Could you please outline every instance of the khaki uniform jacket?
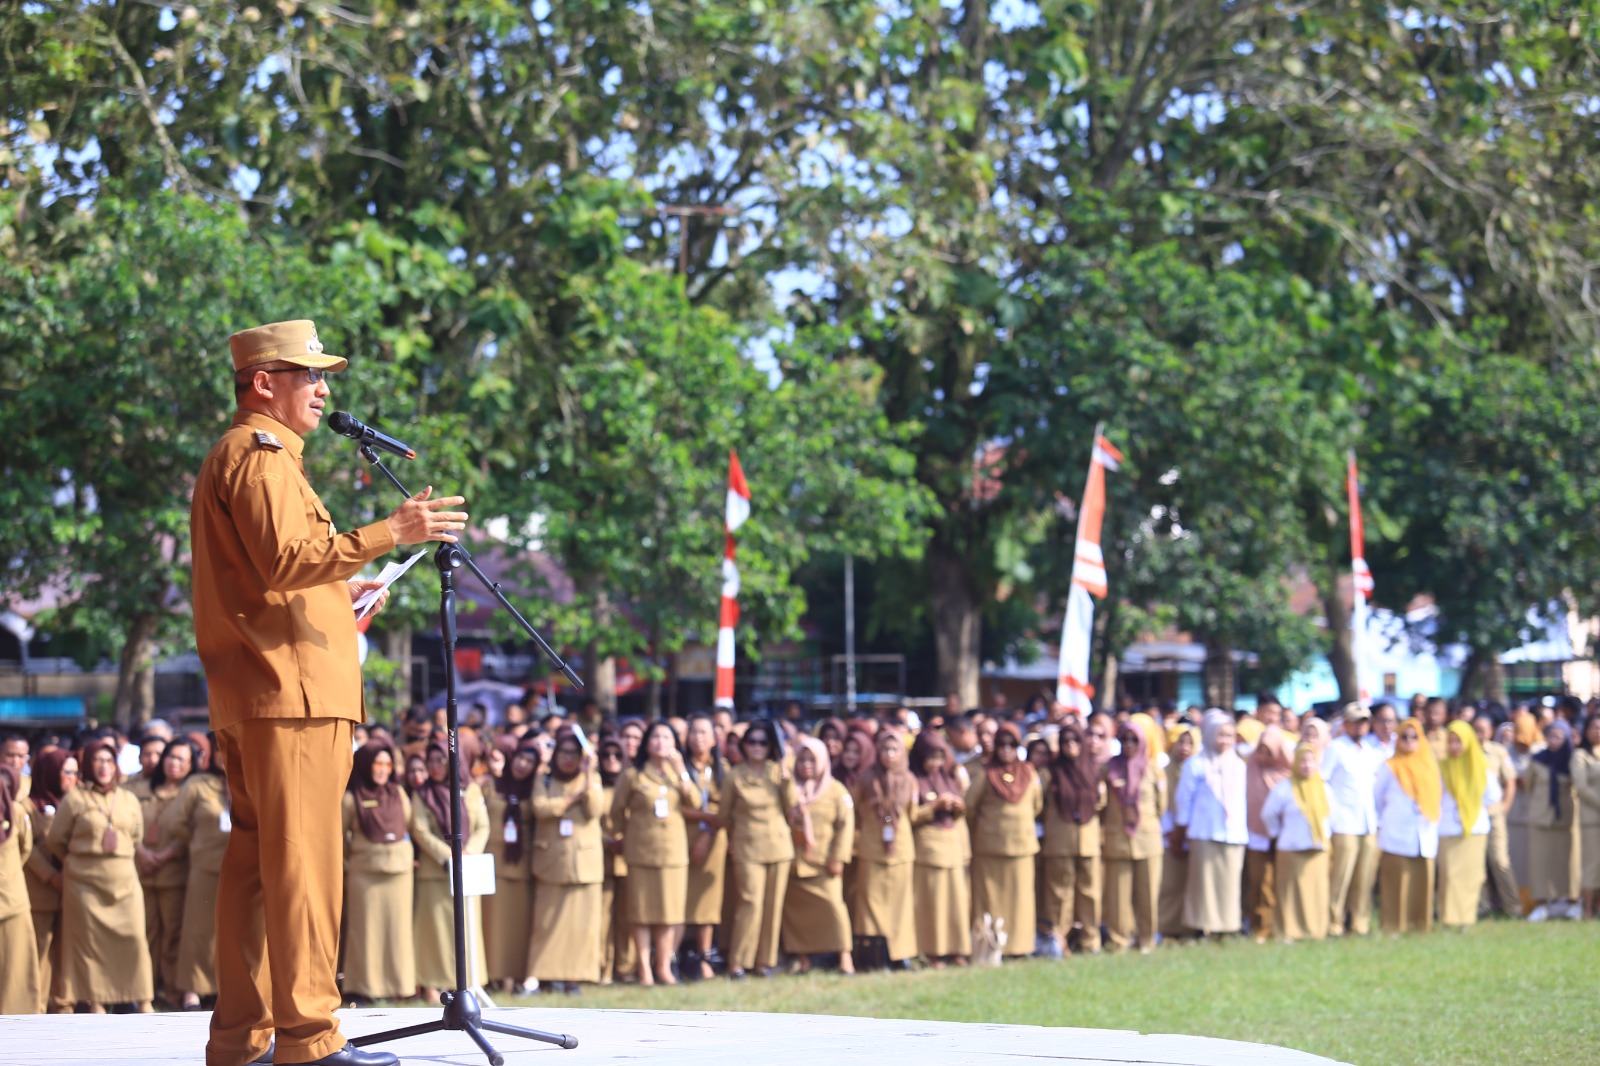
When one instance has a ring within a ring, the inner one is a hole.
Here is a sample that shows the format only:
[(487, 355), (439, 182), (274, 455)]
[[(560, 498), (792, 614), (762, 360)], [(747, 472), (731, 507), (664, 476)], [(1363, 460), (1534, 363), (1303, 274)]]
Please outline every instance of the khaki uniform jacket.
[(604, 856), (603, 868), (606, 879), (625, 878), (628, 874), (628, 864), (623, 852), (622, 827), (615, 818), (613, 804), (616, 793), (616, 786), (622, 776), (618, 773), (616, 781), (611, 785), (602, 784), (601, 791), (602, 813), (600, 819)]
[(34, 846), (25, 861), (25, 870), (32, 909), (41, 912), (52, 912), (60, 908), (60, 892), (51, 883), (51, 877), (61, 873), (60, 865), (51, 854), (46, 842), (55, 817), (56, 807), (41, 808), (31, 797), (25, 804)]
[(937, 794), (931, 792), (918, 796), (912, 812), (912, 821), (915, 846), (915, 862), (920, 865), (938, 869), (964, 868), (970, 862), (971, 854), (969, 829), (965, 817), (956, 817), (948, 829), (934, 825), (935, 812), (933, 801)]
[(331, 515), (307, 481), (302, 461), (303, 440), (273, 418), (241, 411), (205, 460), (194, 487), (191, 518), (194, 624), (198, 650), (208, 680), (211, 728), (218, 731), (246, 719), (314, 717), (365, 720), (355, 621), (347, 582), (366, 564), (396, 547), (385, 521), (337, 536)]
[[(1549, 769), (1540, 763), (1530, 760), (1522, 779), (1528, 800), (1528, 823), (1532, 828), (1549, 829), (1567, 829), (1571, 827), (1576, 810), (1577, 800), (1575, 790), (1570, 783), (1564, 788), (1559, 813), (1552, 808), (1549, 802)], [(1525, 790), (1519, 787), (1519, 795)]]
[(661, 868), (688, 867), (688, 831), (682, 815), (687, 791), (692, 791), (697, 800), (700, 793), (683, 781), (647, 763), (643, 769), (630, 767), (622, 773), (617, 782), (609, 814), (615, 831), (624, 838), (624, 857), (630, 866)]
[(1159, 820), (1166, 807), (1166, 776), (1152, 764), (1146, 767), (1138, 792), (1139, 824), (1132, 838), (1124, 829), (1124, 808), (1115, 788), (1103, 768), (1102, 786), (1108, 796), (1102, 812), (1102, 858), (1110, 860), (1137, 860), (1153, 858), (1162, 854), (1164, 843)]
[(168, 811), (176, 805), (182, 793), (183, 784), (169, 795), (163, 796), (152, 789), (140, 802), (145, 829), (144, 845), (151, 850), (160, 850), (175, 844), (172, 856), (149, 876), (140, 876), (141, 883), (151, 888), (177, 888), (186, 886), (188, 878), (188, 853), (187, 840), (174, 837), (172, 820), (166, 817)]
[[(416, 848), (412, 846), (410, 832), (403, 833), (397, 841), (380, 843), (368, 839), (360, 827), (357, 808), (358, 800), (354, 793), (346, 791), (341, 802), (341, 820), (344, 837), (347, 870), (389, 875), (405, 873), (416, 863)], [(413, 805), (410, 797), (402, 789), (400, 795), (402, 806), (408, 826), (414, 820)]]
[(489, 829), (486, 850), (494, 856), (496, 880), (501, 881), (528, 881), (532, 875), (532, 866), (534, 822), (531, 798), (518, 802), (514, 822), (518, 840), (522, 845), (521, 862), (513, 863), (506, 858), (507, 842), (505, 838), (507, 811), (510, 806), (508, 798), (491, 785), (484, 789)]
[[(604, 858), (600, 822), (603, 806), (602, 791), (597, 773), (588, 779), (582, 771), (564, 783), (544, 773), (534, 787), (533, 810), (536, 821), (533, 839), (532, 874), (537, 881), (552, 884), (601, 884), (604, 879)], [(567, 798), (579, 793), (583, 797), (563, 813)], [(569, 836), (560, 835), (563, 822), (570, 824)], [(594, 786), (585, 790), (585, 780), (593, 780)]]
[[(445, 881), (449, 879), (448, 861), (451, 857), (447, 826), (440, 826), (431, 809), (423, 802), (411, 802), (409, 824), (418, 855), (416, 879), (420, 881)], [(489, 838), (489, 818), (482, 792), (474, 782), (465, 786), (463, 792), (467, 834), (463, 842), (463, 854), (482, 854)]]
[(1573, 787), (1581, 806), (1579, 822), (1586, 827), (1600, 826), (1600, 757), (1577, 748), (1572, 755), (1571, 772)]
[(793, 860), (795, 852), (787, 813), (797, 805), (798, 797), (792, 780), (780, 765), (769, 759), (754, 766), (746, 762), (729, 768), (725, 776), (721, 800), (721, 816), (729, 831), (730, 856), (734, 861), (767, 864)]
[[(69, 855), (95, 859), (113, 857), (132, 859), (137, 842), (143, 838), (144, 826), (138, 801), (131, 793), (119, 787), (107, 795), (86, 787), (79, 787), (65, 796), (49, 832), (47, 843), (49, 850), (62, 861)], [(111, 852), (103, 851), (103, 836), (109, 825), (117, 830), (116, 848)]]
[[(720, 826), (714, 829), (697, 821), (696, 812), (702, 810), (715, 816), (721, 810), (721, 791), (716, 782), (714, 765), (710, 762), (703, 768), (698, 768), (685, 756), (685, 760), (692, 786), (700, 793), (692, 810), (685, 808), (684, 815), (691, 844), (703, 834), (725, 832)], [(712, 846), (715, 851), (715, 841)]]
[(1511, 759), (1509, 750), (1503, 745), (1491, 740), (1482, 745), (1488, 771), (1501, 785), (1502, 793), (1509, 792), (1511, 782), (1515, 781), (1518, 775)]
[(225, 781), (211, 773), (193, 773), (186, 781), (178, 796), (161, 815), (164, 834), (182, 843), (186, 849), (189, 867), (211, 874), (220, 874), (222, 863), (231, 834), (231, 813), (229, 809)]
[(1017, 857), (1038, 854), (1040, 846), (1035, 824), (1044, 804), (1037, 774), (1020, 801), (1014, 804), (1006, 802), (1003, 797), (989, 789), (986, 772), (979, 767), (973, 774), (973, 780), (966, 797), (967, 817), (971, 831), (973, 851), (979, 856)]
[(891, 866), (908, 864), (916, 862), (916, 837), (914, 829), (914, 816), (918, 801), (915, 792), (904, 807), (897, 811), (893, 829), (894, 847), (892, 852), (888, 851), (884, 840), (886, 824), (878, 814), (872, 802), (869, 788), (858, 788), (853, 795), (859, 814), (860, 823), (855, 843), (856, 860)]
[[(32, 910), (23, 872), (25, 863), (34, 849), (31, 823), (23, 801), (15, 801), (10, 811), (0, 813), (0, 821), (9, 822), (10, 835), (0, 847), (0, 921), (27, 914)], [(31, 930), (32, 922), (30, 918), (26, 928)]]
[[(1040, 770), (1040, 779), (1043, 802), (1042, 820), (1043, 830), (1041, 854), (1049, 858), (1078, 858), (1100, 856), (1102, 846), (1101, 818), (1092, 818), (1081, 826), (1069, 817), (1063, 817), (1051, 791), (1050, 770)], [(1097, 810), (1104, 812), (1107, 802), (1106, 786), (1101, 780), (1098, 791)]]
[(822, 792), (809, 808), (814, 842), (809, 859), (806, 855), (803, 838), (796, 840), (796, 857), (793, 871), (795, 876), (802, 879), (826, 875), (826, 865), (832, 862), (845, 863), (851, 854), (855, 827), (855, 804), (850, 794), (839, 781), (830, 777)]

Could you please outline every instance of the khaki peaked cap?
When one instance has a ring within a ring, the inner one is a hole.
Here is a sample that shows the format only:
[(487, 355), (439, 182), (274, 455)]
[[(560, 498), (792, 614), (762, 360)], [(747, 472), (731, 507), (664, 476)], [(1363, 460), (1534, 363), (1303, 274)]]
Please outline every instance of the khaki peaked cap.
[(325, 354), (313, 320), (293, 320), (264, 325), (234, 333), (229, 339), (235, 374), (262, 363), (283, 362), (315, 369), (341, 371), (348, 365), (345, 358)]

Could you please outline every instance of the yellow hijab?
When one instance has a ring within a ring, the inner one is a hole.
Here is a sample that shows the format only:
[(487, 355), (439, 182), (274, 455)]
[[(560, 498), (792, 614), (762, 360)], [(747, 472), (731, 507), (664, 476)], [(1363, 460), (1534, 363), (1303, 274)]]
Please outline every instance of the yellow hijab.
[(1469, 835), (1480, 814), (1487, 778), (1487, 761), (1472, 726), (1462, 721), (1452, 721), (1446, 728), (1460, 740), (1464, 751), (1460, 756), (1446, 756), (1441, 765), (1443, 784), (1454, 800), (1460, 812), (1463, 835)]
[(1148, 757), (1153, 764), (1160, 756), (1166, 752), (1166, 730), (1149, 713), (1139, 712), (1131, 715), (1128, 721), (1137, 728), (1145, 741)]
[(1407, 719), (1398, 726), (1397, 736), (1410, 728), (1420, 737), (1416, 750), (1409, 754), (1402, 754), (1397, 747), (1395, 755), (1388, 760), (1387, 764), (1405, 793), (1412, 798), (1425, 818), (1435, 823), (1439, 822), (1442, 791), (1441, 777), (1438, 764), (1421, 723), (1415, 719)]
[(1261, 720), (1249, 716), (1238, 719), (1235, 725), (1237, 739), (1254, 748), (1265, 728)]
[[(1293, 758), (1292, 787), (1295, 803), (1309, 825), (1312, 838), (1320, 850), (1328, 845), (1327, 830), (1331, 812), (1324, 781), (1317, 767), (1320, 754), (1312, 744), (1302, 743), (1295, 750)], [(1313, 758), (1313, 770), (1310, 775), (1300, 776), (1299, 764), (1302, 753), (1310, 753)]]

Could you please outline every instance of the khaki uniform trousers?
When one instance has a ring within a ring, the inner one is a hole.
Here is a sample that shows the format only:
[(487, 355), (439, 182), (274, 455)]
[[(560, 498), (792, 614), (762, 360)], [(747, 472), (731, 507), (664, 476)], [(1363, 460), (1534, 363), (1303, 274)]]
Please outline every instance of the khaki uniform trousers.
[(217, 742), (230, 785), (232, 830), (219, 879), (216, 926), (218, 994), (207, 1052), (207, 1066), (244, 1066), (262, 1054), (276, 1035), (275, 1063), (309, 1063), (341, 1049), (346, 1043), (333, 1013), (341, 1003), (336, 978), (343, 885), (342, 796), (352, 768), (351, 721), (331, 718), (248, 719), (218, 732)]
[(1377, 877), (1380, 854), (1375, 834), (1355, 835), (1334, 833), (1331, 837), (1329, 875), (1329, 898), (1330, 920), (1328, 935), (1335, 937), (1342, 935), (1346, 928), (1346, 912), (1349, 916), (1349, 931), (1357, 936), (1370, 933), (1372, 898)]
[(736, 896), (728, 961), (730, 970), (744, 970), (754, 967), (770, 968), (777, 964), (783, 907), (791, 864), (790, 859), (772, 863), (736, 861), (730, 864), (734, 868)]
[(1100, 931), (1102, 902), (1101, 871), (1103, 861), (1097, 856), (1073, 857), (1043, 857), (1040, 884), (1039, 919), (1065, 940), (1076, 927), (1079, 932), (1079, 946), (1082, 951), (1093, 952), (1101, 949)]
[(1253, 936), (1259, 940), (1271, 936), (1275, 927), (1277, 902), (1275, 868), (1275, 845), (1264, 851), (1246, 849), (1242, 893), (1242, 905)]
[(1435, 859), (1383, 853), (1380, 860), (1379, 887), (1381, 924), (1384, 932), (1394, 935), (1411, 931), (1429, 932), (1432, 926), (1435, 880)]
[(1111, 946), (1119, 951), (1126, 948), (1136, 935), (1141, 949), (1147, 951), (1155, 947), (1163, 856), (1158, 854), (1150, 858), (1130, 860), (1108, 859), (1103, 861), (1105, 882), (1104, 899), (1104, 912), (1108, 938)]
[(1492, 892), (1496, 906), (1503, 913), (1513, 917), (1521, 917), (1521, 898), (1511, 860), (1508, 830), (1504, 814), (1493, 814), (1490, 819), (1490, 829), (1487, 842), (1486, 865), (1487, 870), (1486, 891)]

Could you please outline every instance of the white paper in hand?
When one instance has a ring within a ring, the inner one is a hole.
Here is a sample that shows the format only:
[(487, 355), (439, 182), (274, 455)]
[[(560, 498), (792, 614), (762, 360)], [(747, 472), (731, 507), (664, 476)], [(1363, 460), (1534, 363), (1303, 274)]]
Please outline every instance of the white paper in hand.
[(365, 618), (383, 592), (391, 586), (427, 552), (423, 550), (416, 553), (403, 563), (391, 562), (384, 567), (377, 579), (382, 583), (379, 587), (363, 593), (353, 604), (357, 620)]

